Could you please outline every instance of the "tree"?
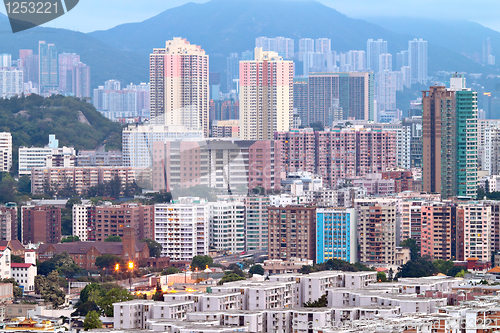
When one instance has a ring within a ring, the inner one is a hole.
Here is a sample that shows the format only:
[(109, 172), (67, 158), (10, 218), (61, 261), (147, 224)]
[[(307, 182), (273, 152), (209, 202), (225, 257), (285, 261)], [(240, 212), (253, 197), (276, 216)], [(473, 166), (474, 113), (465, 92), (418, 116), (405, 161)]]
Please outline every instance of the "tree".
[(62, 275), (66, 277), (72, 278), (76, 274), (83, 270), (75, 263), (73, 258), (65, 251), (57, 254), (50, 260), (54, 262), (57, 271)]
[(82, 204), (82, 202), (80, 198), (76, 197), (77, 198), (72, 198), (67, 201), (65, 207), (67, 209), (72, 209), (75, 204)]
[(93, 329), (102, 328), (102, 323), (99, 318), (99, 314), (95, 311), (91, 311), (86, 314), (83, 326), (86, 332), (90, 329)]
[(59, 276), (56, 271), (52, 271), (47, 277), (44, 277), (39, 275), (35, 277), (35, 292), (40, 295), (46, 302), (51, 302), (56, 309), (65, 302), (65, 293), (59, 286)]
[(14, 263), (24, 263), (24, 262), (23, 258), (17, 255), (15, 255), (11, 254), (11, 262)]
[(142, 239), (141, 242), (146, 242), (148, 246), (150, 254), (150, 258), (151, 257), (159, 258), (161, 256), (162, 246), (161, 244), (151, 239), (150, 239), (144, 238), (146, 239)]
[(218, 283), (218, 285), (222, 285), (226, 282), (230, 282), (242, 280), (245, 280), (245, 278), (240, 276), (240, 275), (233, 273), (226, 272), (224, 276), (222, 278)]
[(113, 270), (115, 266), (118, 262), (118, 264), (122, 264), (123, 263), (123, 259), (119, 256), (111, 254), (103, 254), (105, 255), (101, 255), (96, 258), (95, 265), (101, 269), (106, 268)]
[(46, 276), (53, 271), (57, 269), (56, 268), (55, 263), (51, 260), (47, 260), (38, 265), (38, 274), (44, 276)]
[(448, 270), (446, 274), (446, 275), (454, 277), (456, 277), (458, 273), (459, 273), (464, 270), (464, 268), (460, 266), (454, 266)]
[(20, 177), (17, 184), (17, 191), (21, 194), (30, 195), (31, 193), (31, 179), (30, 177), (25, 175)]
[(399, 268), (399, 270), (396, 276), (397, 278), (406, 277), (423, 277), (432, 275), (438, 272), (436, 268), (431, 261), (424, 258), (419, 258), (416, 260), (411, 260)]
[(161, 275), (167, 275), (176, 274), (180, 272), (180, 270), (175, 267), (169, 267), (161, 273), (163, 274)]
[(249, 269), (249, 273), (253, 275), (254, 274), (263, 275), (265, 274), (264, 267), (263, 269), (262, 265), (254, 265)]
[(302, 305), (305, 307), (317, 308), (322, 307), (327, 307), (327, 294), (323, 294), (318, 300), (309, 302), (306, 302)]
[(196, 255), (198, 256), (194, 256), (192, 261), (191, 264), (191, 269), (194, 270), (196, 269), (194, 268), (198, 268), (198, 270), (205, 270), (207, 265), (210, 266), (212, 263), (213, 265), (213, 258), (207, 255)]
[(463, 278), (467, 272), (466, 271), (462, 269), (462, 270), (455, 275), (455, 277), (461, 277)]
[(133, 295), (127, 290), (121, 287), (119, 288), (114, 288), (110, 290), (101, 298), (100, 302), (97, 303), (101, 309), (103, 314), (108, 317), (113, 317), (113, 304), (130, 300), (134, 299)]
[(79, 236), (73, 236), (72, 235), (64, 237), (61, 241), (61, 243), (65, 243), (78, 242), (80, 241)]
[(105, 242), (122, 242), (122, 240), (120, 236), (115, 235), (111, 235), (107, 237), (104, 241)]
[(387, 282), (387, 278), (385, 272), (377, 272), (377, 281), (380, 282)]
[(409, 238), (400, 243), (400, 246), (403, 247), (407, 247), (411, 250), (410, 251), (411, 260), (417, 260), (420, 256), (420, 249), (415, 239)]
[(244, 278), (246, 277), (246, 275), (241, 268), (239, 264), (237, 264), (233, 263), (228, 266), (228, 269), (231, 270), (231, 273), (236, 274)]
[(449, 260), (447, 261), (439, 259), (433, 262), (434, 267), (436, 268), (439, 273), (445, 274), (447, 275), (449, 270), (454, 267), (454, 265), (453, 261)]

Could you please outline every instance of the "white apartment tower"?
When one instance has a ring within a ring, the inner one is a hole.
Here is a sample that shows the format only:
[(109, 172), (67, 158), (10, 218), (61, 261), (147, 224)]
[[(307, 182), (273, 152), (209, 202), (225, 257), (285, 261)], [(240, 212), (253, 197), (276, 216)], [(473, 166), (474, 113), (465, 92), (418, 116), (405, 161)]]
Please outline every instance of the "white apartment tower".
[(92, 206), (85, 204), (74, 204), (72, 210), (72, 220), (73, 218), (72, 235), (74, 236), (78, 236), (81, 241), (88, 241), (88, 208)]
[(210, 204), (210, 245), (219, 250), (225, 250), (231, 253), (239, 253), (245, 250), (245, 206), (243, 202), (216, 202)]
[(410, 69), (411, 81), (412, 84), (416, 83), (427, 84), (427, 73), (428, 75), (427, 66), (428, 59), (427, 46), (427, 41), (423, 40), (422, 38), (418, 39), (415, 38), (414, 40), (408, 42), (408, 60)]
[(191, 261), (194, 256), (199, 255), (208, 255), (209, 229), (209, 206), (205, 199), (193, 198), (180, 198), (172, 204), (159, 204), (155, 205), (155, 240), (162, 245), (162, 256), (169, 256), (171, 260), (180, 261), (178, 260)]
[(12, 137), (11, 133), (7, 132), (0, 132), (0, 172), (9, 172), (12, 166)]
[(240, 61), (240, 138), (243, 140), (272, 140), (275, 132), (287, 131), (291, 128), (293, 119), (293, 62), (284, 60), (274, 52), (266, 52), (259, 48), (255, 48), (255, 59), (251, 61)]
[(367, 69), (371, 69), (375, 73), (379, 72), (379, 68), (380, 54), (388, 54), (387, 42), (382, 39), (375, 40), (371, 39), (368, 39), (367, 44), (367, 51), (366, 55), (367, 63)]
[(209, 107), (209, 58), (200, 46), (190, 44), (186, 39), (176, 38), (166, 42), (165, 48), (154, 49), (150, 57), (150, 114), (152, 123), (171, 125), (181, 125), (190, 130), (202, 129), (206, 137), (208, 137), (209, 129), (208, 111)]

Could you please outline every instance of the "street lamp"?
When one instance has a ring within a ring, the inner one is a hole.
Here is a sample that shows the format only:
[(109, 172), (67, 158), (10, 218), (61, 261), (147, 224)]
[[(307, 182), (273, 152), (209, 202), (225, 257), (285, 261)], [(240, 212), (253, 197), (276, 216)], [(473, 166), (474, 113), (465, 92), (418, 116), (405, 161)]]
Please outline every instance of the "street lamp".
[(131, 260), (129, 263), (128, 261), (129, 277), (130, 291), (132, 294), (132, 285), (131, 287), (132, 281), (132, 272), (134, 268), (134, 264)]

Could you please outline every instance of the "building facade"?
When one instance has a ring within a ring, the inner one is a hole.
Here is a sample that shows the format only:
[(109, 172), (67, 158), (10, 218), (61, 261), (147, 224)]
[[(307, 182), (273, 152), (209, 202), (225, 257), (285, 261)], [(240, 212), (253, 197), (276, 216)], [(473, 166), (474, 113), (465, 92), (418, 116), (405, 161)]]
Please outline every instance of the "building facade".
[(59, 243), (61, 239), (61, 210), (62, 209), (48, 206), (22, 206), (22, 240), (23, 244), (37, 243), (41, 242), (51, 244)]
[(297, 258), (311, 260), (316, 260), (316, 208), (302, 205), (291, 205), (284, 207), (268, 207), (268, 259), (279, 259), (288, 260), (291, 258)]
[(176, 38), (166, 42), (165, 48), (154, 49), (150, 57), (150, 116), (153, 123), (169, 125), (180, 125), (192, 130), (201, 130), (205, 137), (209, 136), (208, 112), (209, 108), (209, 57), (201, 47), (189, 43), (186, 39)]
[(239, 85), (240, 99), (240, 139), (245, 140), (272, 140), (275, 131), (287, 131), (291, 128), (293, 119), (293, 61), (284, 60), (276, 52), (264, 51), (260, 48), (256, 48), (254, 61), (241, 61), (239, 70), (240, 78)]
[(11, 133), (7, 132), (0, 132), (0, 172), (9, 172), (12, 166), (12, 137)]
[(207, 202), (198, 198), (180, 198), (179, 202), (175, 202), (171, 204), (155, 204), (155, 240), (163, 246), (162, 255), (169, 256), (172, 261), (191, 261), (194, 256), (199, 255), (207, 255), (209, 246), (209, 206)]
[(359, 261), (365, 263), (379, 263), (394, 264), (395, 259), (396, 237), (396, 226), (398, 225), (397, 200), (393, 199), (388, 199), (379, 198), (375, 199), (357, 199), (356, 202), (358, 221), (358, 226)]
[(353, 263), (357, 262), (357, 241), (356, 218), (356, 210), (352, 208), (348, 209), (336, 208), (316, 208), (316, 263), (322, 263), (330, 259), (338, 259)]

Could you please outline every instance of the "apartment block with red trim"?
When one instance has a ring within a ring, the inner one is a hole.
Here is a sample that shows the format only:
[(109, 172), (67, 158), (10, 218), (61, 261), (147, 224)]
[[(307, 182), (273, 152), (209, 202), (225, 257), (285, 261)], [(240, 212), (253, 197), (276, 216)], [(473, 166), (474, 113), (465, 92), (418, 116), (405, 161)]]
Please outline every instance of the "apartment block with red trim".
[(315, 172), (315, 134), (312, 128), (308, 128), (304, 129), (293, 129), (288, 132), (276, 132), (274, 135), (274, 139), (281, 142), (281, 155), (280, 153), (281, 163), (284, 167), (284, 169), (287, 173), (299, 171)]
[[(383, 171), (396, 167), (397, 161), (396, 133), (378, 129), (369, 129), (358, 127), (342, 129), (335, 128), (319, 132), (312, 133), (307, 130), (302, 130), (290, 133), (282, 132), (275, 133), (276, 150), (284, 170), (288, 172), (295, 171), (299, 168), (304, 168), (323, 177), (324, 183), (331, 187), (337, 186), (337, 180), (359, 176), (363, 176), (370, 173)], [(316, 141), (312, 144), (312, 135)]]
[(239, 85), (240, 97), (240, 139), (245, 140), (272, 140), (276, 131), (287, 131), (291, 128), (293, 121), (293, 61), (284, 60), (276, 52), (265, 51), (261, 48), (255, 48), (255, 60), (240, 61), (239, 73), (240, 77)]
[(455, 204), (435, 202), (421, 206), (421, 256), (428, 255), (435, 260), (439, 259), (446, 260), (456, 260), (456, 245), (457, 223), (457, 208)]
[(151, 121), (156, 124), (175, 125), (181, 125), (188, 129), (202, 129), (205, 137), (209, 137), (209, 57), (201, 47), (190, 43), (185, 39), (176, 37), (166, 42), (165, 48), (155, 48), (150, 56), (150, 103)]

